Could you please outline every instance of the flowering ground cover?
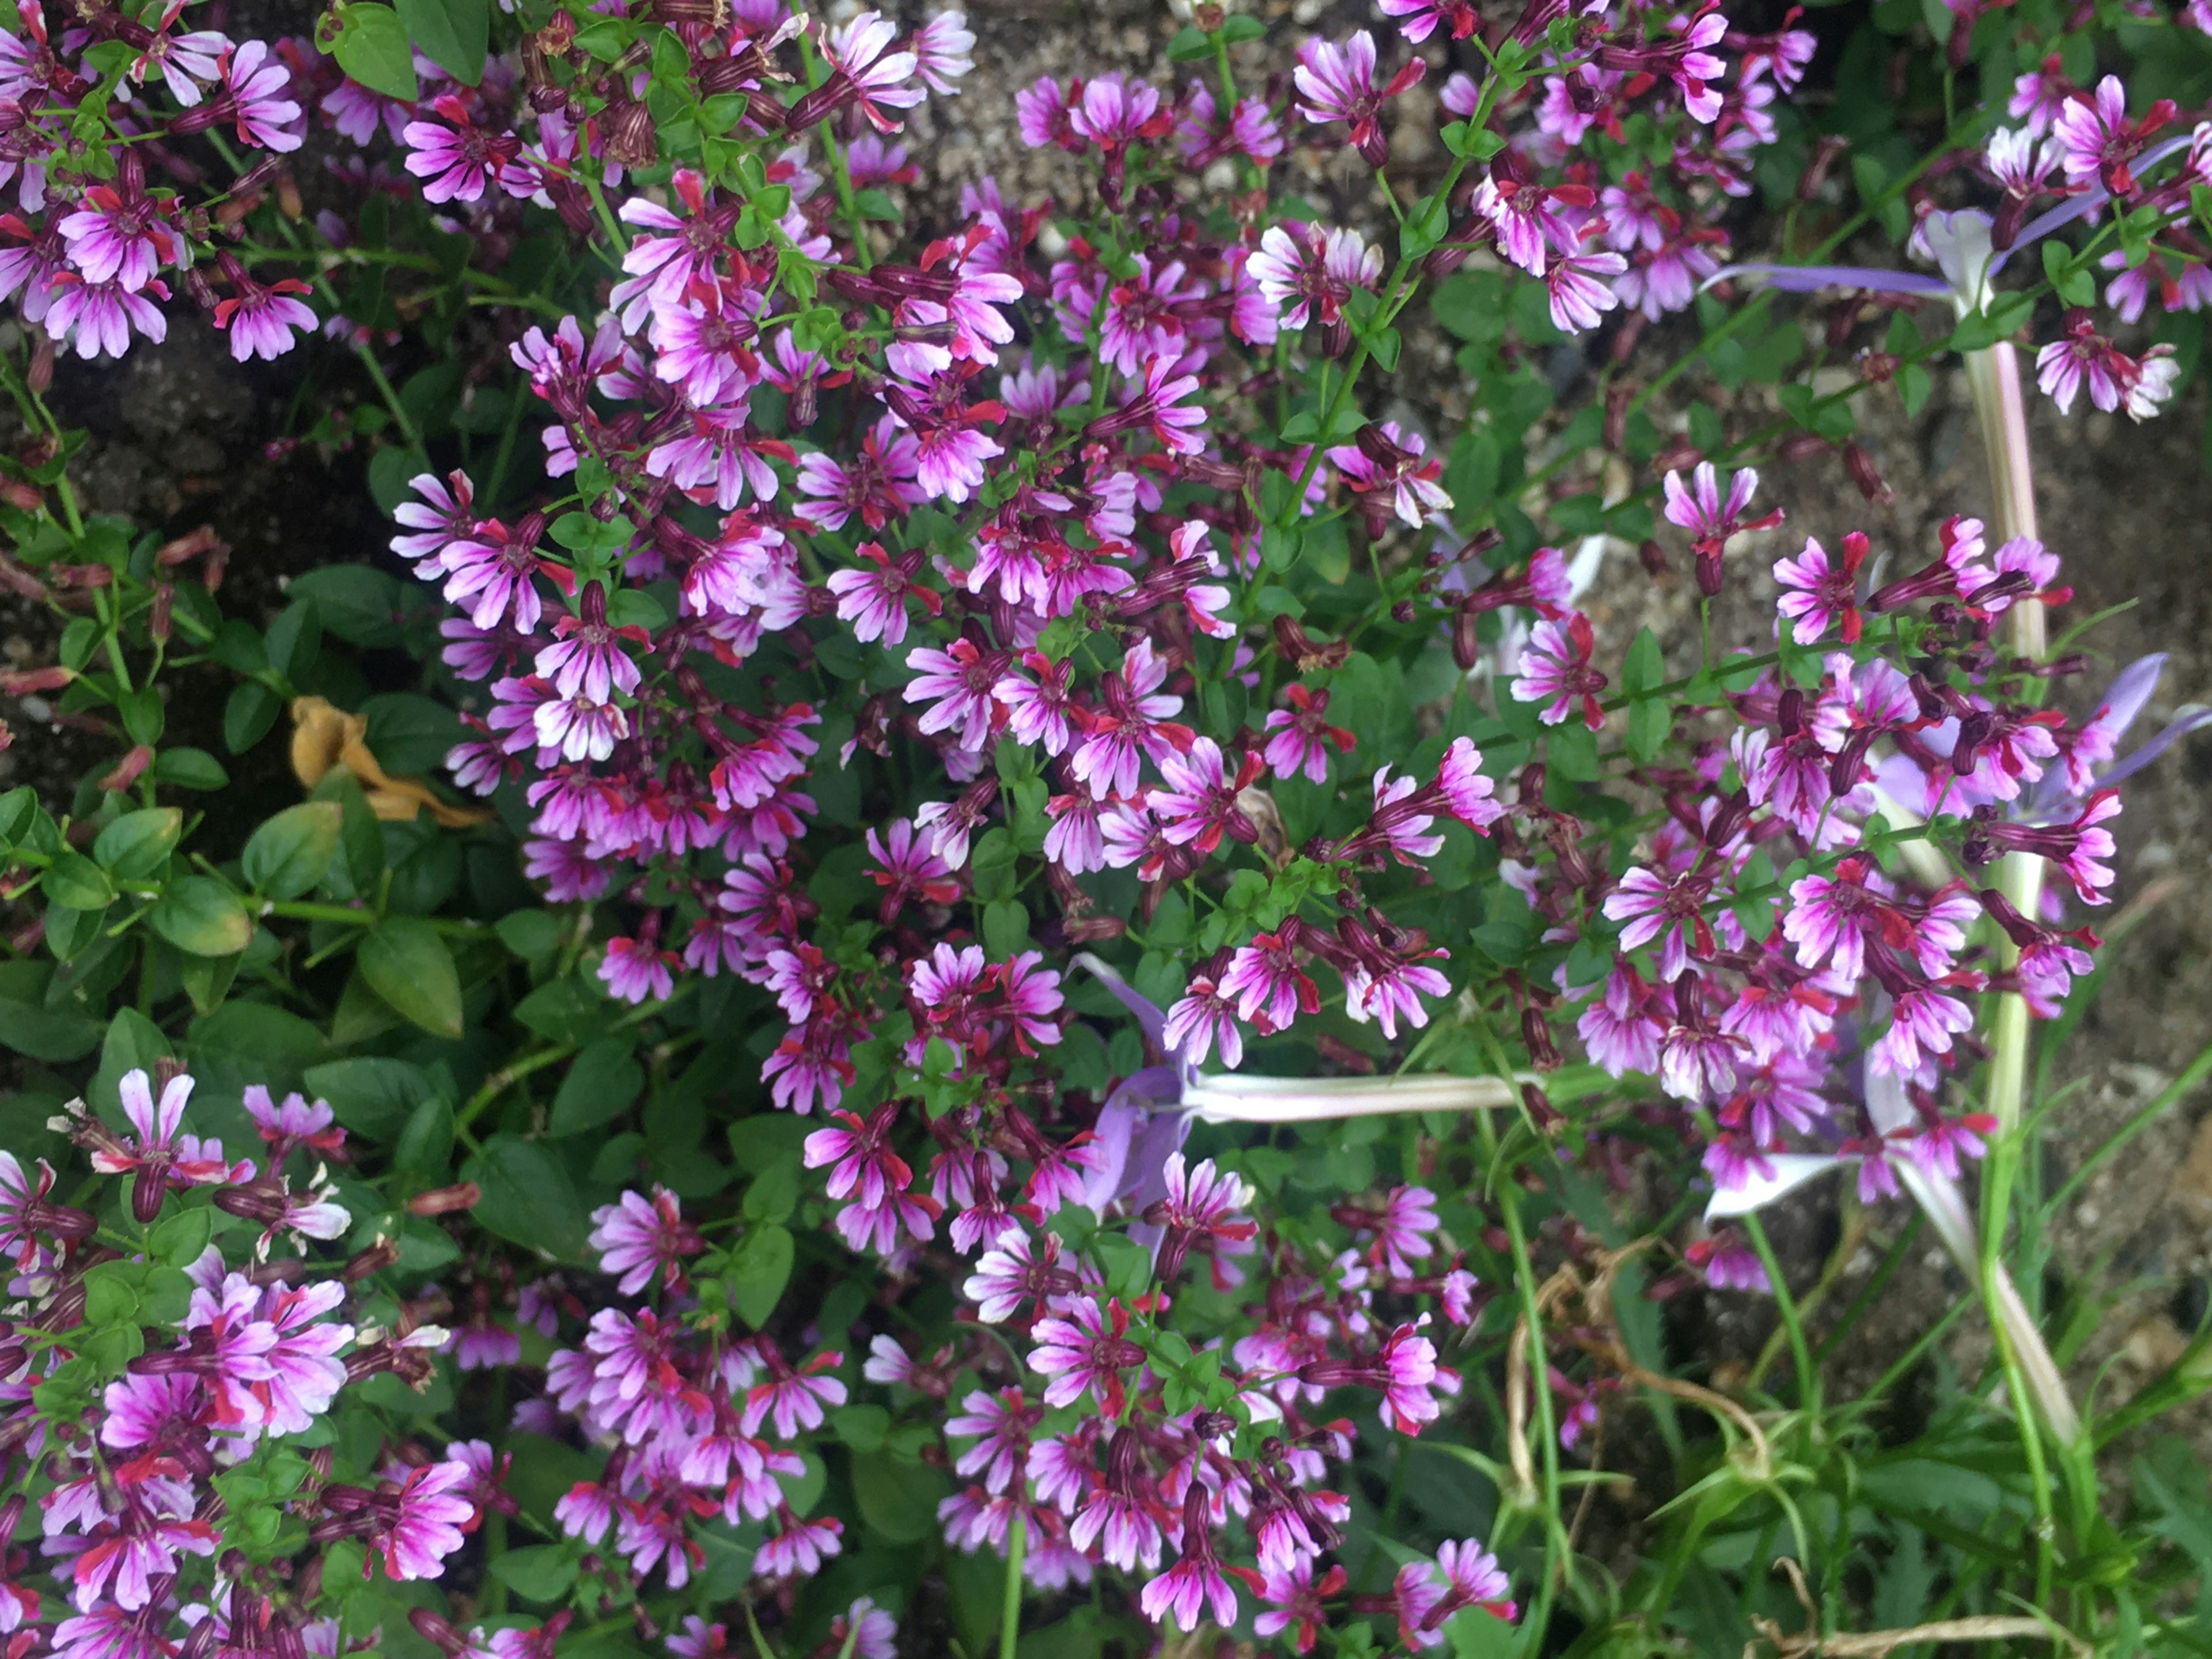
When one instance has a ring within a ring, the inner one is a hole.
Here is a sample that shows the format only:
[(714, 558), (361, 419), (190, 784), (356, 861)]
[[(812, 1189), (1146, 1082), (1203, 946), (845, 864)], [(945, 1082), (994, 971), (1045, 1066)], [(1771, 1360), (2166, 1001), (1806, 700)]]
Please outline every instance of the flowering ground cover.
[[(968, 17), (701, 0), (599, 5), (353, 0), (288, 33), (176, 5), (45, 12), (27, 0), (0, 43), (0, 295), (14, 309), (0, 581), (50, 625), (0, 684), (73, 769), (0, 797), (9, 922), (0, 1038), (22, 1061), (1, 1158), (0, 1637), (12, 1659), (927, 1653), (1887, 1651), (1949, 1643), (2183, 1653), (2204, 1644), (2205, 1474), (2150, 1428), (2212, 1382), (2197, 1333), (2123, 1398), (2069, 1375), (2086, 1333), (2051, 1226), (2212, 1068), (2201, 1057), (2063, 1172), (2045, 1158), (2069, 1036), (2094, 1007), (2126, 799), (2212, 712), (2178, 700), (2160, 653), (2116, 662), (2039, 523), (2032, 414), (2189, 421), (2212, 207), (2206, 15), (2038, 1), (1841, 15), (1396, 0), (1309, 28), (1206, 5), (1160, 29), (1156, 59), (992, 91)], [(383, 524), (369, 558), (297, 560), (266, 615), (218, 533), (88, 502), (68, 377), (163, 347), (173, 326), (291, 386), (265, 453), (346, 457)], [(1966, 386), (1984, 476), (1922, 538), (1893, 536), (1876, 422), (1925, 406), (1942, 375)], [(1054, 162), (1055, 193), (933, 179), (919, 133), (949, 102)], [(1951, 1265), (1947, 1303), (1868, 1380), (1853, 1347), (1895, 1278), (1931, 1249)], [(1784, 486), (1820, 463), (1858, 491), (1865, 526), (1804, 536)], [(1687, 1340), (1690, 1304), (1753, 1310), (1763, 1343), (1741, 1360)], [(1622, 628), (1606, 582), (1694, 593), (1691, 626)], [(1834, 1206), (1833, 1248), (1784, 1255), (1766, 1223)], [(1426, 425), (1395, 386), (1443, 360), (1456, 414)]]

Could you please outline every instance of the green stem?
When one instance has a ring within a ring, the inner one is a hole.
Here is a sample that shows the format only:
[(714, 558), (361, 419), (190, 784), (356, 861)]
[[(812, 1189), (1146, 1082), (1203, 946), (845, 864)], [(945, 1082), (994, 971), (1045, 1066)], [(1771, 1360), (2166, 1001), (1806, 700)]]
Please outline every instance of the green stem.
[(422, 441), (419, 429), (400, 401), (395, 390), (367, 342), (362, 341), (356, 343), (356, 351), (409, 448), (422, 453)]
[(1018, 1504), (1010, 1530), (1009, 1547), (1002, 1607), (1002, 1621), (1000, 1634), (1000, 1659), (1017, 1659), (1026, 1535), (1026, 1516)]
[(1817, 1415), (1820, 1408), (1820, 1374), (1811, 1357), (1796, 1303), (1790, 1291), (1779, 1262), (1755, 1212), (1741, 1218), (1742, 1228), (1751, 1241), (1765, 1270), (1786, 1333), (1798, 1379), (1798, 1405), (1808, 1413)]

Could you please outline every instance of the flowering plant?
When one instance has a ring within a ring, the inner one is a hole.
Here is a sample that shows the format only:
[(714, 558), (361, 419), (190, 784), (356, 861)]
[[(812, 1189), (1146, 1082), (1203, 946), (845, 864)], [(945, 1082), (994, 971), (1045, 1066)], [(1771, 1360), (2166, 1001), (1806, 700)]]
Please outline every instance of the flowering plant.
[[(2040, 1635), (2008, 1595), (2099, 1638), (2167, 1615), (2128, 1575), (2175, 1568), (2157, 1514), (2100, 1514), (2100, 1433), (2008, 1265), (2007, 1217), (2029, 1194), (2030, 1032), (2080, 1002), (2112, 881), (2118, 787), (2203, 718), (2186, 709), (2130, 749), (2161, 659), (2083, 697), (2061, 559), (2038, 538), (2020, 336), (2047, 294), (2066, 307), (2036, 361), (2043, 393), (2145, 419), (2183, 379), (2178, 343), (2116, 344), (2148, 305), (2194, 306), (2208, 128), (2066, 76), (2095, 21), (1947, 13), (1946, 50), (2015, 89), (1908, 167), (1855, 167), (1852, 211), (1790, 103), (1820, 45), (1800, 20), (1403, 0), (1260, 78), (1266, 30), (1206, 5), (1166, 49), (1190, 78), (1041, 80), (996, 117), (1066, 161), (1067, 198), (1021, 204), (988, 178), (931, 199), (902, 132), (962, 91), (977, 42), (961, 14), (824, 21), (773, 1), (520, 9), (351, 0), (310, 40), (245, 41), (106, 8), (56, 38), (27, 2), (6, 58), (18, 252), (0, 266), (33, 343), (7, 384), (36, 437), (8, 463), (9, 586), (62, 619), (54, 659), (6, 688), (125, 741), (68, 804), (0, 796), (20, 955), (0, 967), (0, 1042), (51, 1066), (55, 1118), (0, 1164), (15, 1287), (0, 1439), (46, 1547), (0, 1564), (6, 1659), (251, 1652), (891, 1654), (902, 1638), (1081, 1653), (1220, 1632), (1346, 1654), (1749, 1634), (1690, 1607), (1729, 1574), (1741, 1621), (1795, 1607), (1764, 1561), (1785, 1535), (1828, 1620), (1875, 1549), (1855, 1506), (1957, 1553), (1967, 1632), (1888, 1631), (1893, 1643)], [(170, 270), (243, 358), (280, 356), (316, 326), (352, 351), (380, 402), (320, 413), (307, 438), (358, 447), (397, 529), (391, 564), (305, 572), (265, 629), (220, 613), (224, 548), (82, 513), (46, 395), (59, 345), (89, 357), (163, 337)], [(1783, 1260), (1759, 1212), (1838, 1169), (1854, 1219), (1904, 1195), (1949, 1252), (1988, 1314), (2008, 1427), (1975, 1389), (1955, 1406), (2000, 1492), (1964, 1524), (1879, 1468), (1964, 1466), (1948, 1439), (1901, 1448), (1824, 1398), (1823, 1367), (1863, 1304), (1818, 1332)], [(1770, 472), (1833, 452), (1871, 502), (1887, 490), (1857, 427), (1871, 386), (1916, 409), (1955, 356), (1988, 442), (1993, 505), (1915, 552), (1866, 532), (1785, 543)], [(228, 781), (210, 752), (171, 741), (163, 684), (224, 674), (223, 744), (250, 753), (288, 711), (301, 800), (208, 855), (173, 793)], [(1609, 1419), (1653, 1407), (1675, 1498), (1619, 1582), (1585, 1544)], [(1771, 1297), (1775, 1338), (1733, 1394), (1656, 1316), (1694, 1291)], [(1732, 264), (1744, 204), (1795, 148), (1828, 231)], [(1603, 584), (1684, 555), (1697, 596), (1679, 629), (1620, 628)], [(367, 188), (307, 231), (287, 156), (318, 123), (361, 149), (333, 168)], [(1457, 429), (1425, 431), (1381, 390), (1426, 354), (1469, 384)], [(1768, 424), (1665, 401), (1696, 364), (1718, 386), (1776, 385)], [(1387, 222), (1318, 210), (1291, 182), (1303, 163), (1375, 188)], [(1815, 361), (1772, 296), (1844, 290)], [(1826, 262), (1881, 228), (1941, 273)], [(1602, 337), (1595, 393), (1559, 410), (1559, 355)], [(1885, 331), (1838, 390), (1818, 377), (1873, 312)], [(2203, 1387), (2193, 1346), (2126, 1423)], [(403, 322), (447, 357), (393, 386)], [(2016, 46), (2055, 28), (2068, 44), (2008, 83)], [(1996, 280), (2036, 244), (2039, 286)]]

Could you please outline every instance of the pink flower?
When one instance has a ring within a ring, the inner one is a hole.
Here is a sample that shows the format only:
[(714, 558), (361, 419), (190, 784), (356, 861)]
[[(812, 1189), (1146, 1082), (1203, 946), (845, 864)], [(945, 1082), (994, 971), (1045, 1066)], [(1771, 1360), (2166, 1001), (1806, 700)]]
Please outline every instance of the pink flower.
[(1553, 325), (1565, 333), (1581, 332), (1597, 326), (1604, 315), (1620, 303), (1611, 283), (1628, 268), (1626, 258), (1614, 252), (1565, 253), (1552, 261), (1544, 272)]
[(908, 654), (908, 665), (919, 672), (904, 689), (903, 698), (910, 703), (932, 702), (921, 717), (918, 728), (925, 734), (952, 731), (961, 749), (981, 753), (1001, 715), (993, 695), (1005, 672), (1008, 658), (1002, 653), (985, 651), (964, 636), (953, 641), (946, 650), (919, 646)]
[(1602, 727), (1605, 715), (1597, 695), (1608, 683), (1607, 677), (1589, 666), (1595, 635), (1588, 617), (1578, 611), (1571, 615), (1565, 629), (1548, 619), (1536, 621), (1522, 657), (1519, 672), (1508, 689), (1516, 702), (1544, 704), (1539, 717), (1547, 726), (1562, 723), (1578, 700), (1585, 725), (1594, 732)]
[(1435, 1247), (1429, 1237), (1441, 1224), (1435, 1211), (1436, 1195), (1425, 1188), (1401, 1186), (1391, 1190), (1381, 1211), (1362, 1215), (1356, 1224), (1373, 1231), (1376, 1236), (1370, 1249), (1396, 1279), (1411, 1279), (1419, 1271), (1413, 1264), (1431, 1255)]
[(202, 118), (191, 130), (231, 119), (240, 143), (283, 153), (297, 149), (302, 143), (300, 106), (287, 96), (293, 84), (290, 72), (281, 62), (272, 60), (267, 42), (251, 39), (224, 56), (222, 66), (225, 93), (192, 112)]
[(1779, 523), (1783, 515), (1778, 510), (1753, 520), (1744, 516), (1758, 483), (1757, 471), (1747, 468), (1731, 476), (1725, 501), (1722, 499), (1718, 475), (1711, 462), (1700, 462), (1694, 472), (1695, 495), (1683, 485), (1680, 473), (1670, 471), (1664, 479), (1665, 516), (1671, 522), (1692, 532), (1695, 554), (1700, 558), (1717, 561), (1727, 541), (1740, 532), (1764, 529)]
[(1096, 1399), (1109, 1418), (1120, 1416), (1125, 1399), (1121, 1372), (1145, 1363), (1145, 1350), (1127, 1340), (1128, 1312), (1116, 1299), (1103, 1310), (1088, 1297), (1072, 1302), (1064, 1316), (1039, 1318), (1031, 1330), (1036, 1345), (1029, 1358), (1030, 1369), (1049, 1379), (1042, 1399), (1053, 1409), (1073, 1405), (1087, 1395)]
[[(489, 182), (507, 183), (507, 173), (520, 149), (520, 142), (513, 133), (494, 133), (477, 127), (467, 102), (450, 93), (433, 100), (430, 106), (440, 119), (410, 121), (402, 136), (410, 150), (404, 162), (408, 172), (426, 181), (422, 189), (424, 200), (434, 204), (454, 201), (471, 203), (481, 199)], [(511, 194), (527, 194), (529, 191), (508, 185)], [(516, 176), (514, 185), (530, 184), (526, 178)]]
[(1300, 1012), (1310, 1014), (1319, 1011), (1318, 990), (1311, 978), (1298, 967), (1291, 947), (1284, 933), (1256, 933), (1249, 944), (1237, 950), (1219, 984), (1222, 998), (1236, 997), (1238, 1018), (1267, 1031), (1286, 1030)]
[(1311, 37), (1298, 47), (1298, 65), (1292, 74), (1301, 113), (1309, 123), (1347, 122), (1351, 142), (1370, 167), (1382, 167), (1389, 155), (1389, 143), (1379, 125), (1382, 106), (1415, 83), (1425, 71), (1425, 62), (1414, 56), (1386, 83), (1377, 86), (1375, 44), (1370, 34), (1361, 29), (1340, 46)]
[(1169, 1571), (1146, 1582), (1140, 1593), (1139, 1606), (1146, 1617), (1162, 1623), (1171, 1620), (1182, 1632), (1195, 1632), (1207, 1612), (1223, 1629), (1233, 1627), (1238, 1616), (1235, 1589), (1213, 1547), (1211, 1534), (1210, 1499), (1206, 1489), (1194, 1480), (1185, 1497), (1181, 1559)]
[(656, 1187), (650, 1200), (633, 1191), (624, 1191), (616, 1205), (603, 1206), (592, 1212), (593, 1230), (587, 1242), (600, 1253), (601, 1271), (619, 1275), (618, 1288), (625, 1294), (636, 1295), (660, 1270), (670, 1290), (684, 1285), (683, 1258), (705, 1249), (702, 1239), (681, 1217), (679, 1199), (665, 1188)]
[(53, 276), (51, 302), (43, 322), (48, 334), (73, 346), (80, 358), (89, 360), (103, 355), (118, 358), (127, 352), (133, 331), (157, 344), (166, 338), (166, 319), (152, 301), (168, 298), (168, 289), (159, 280), (149, 281), (140, 291), (128, 291), (115, 282), (95, 283), (84, 281), (74, 272), (63, 270)]
[[(1186, 347), (1187, 328), (1182, 308), (1204, 296), (1204, 285), (1186, 280), (1186, 268), (1179, 260), (1163, 263), (1156, 269), (1149, 254), (1134, 255), (1133, 276), (1109, 289), (1100, 316), (1100, 360), (1125, 374), (1136, 374), (1143, 365), (1158, 357), (1179, 358)], [(1019, 283), (1013, 283), (1014, 294), (1018, 298)]]
[(1328, 459), (1340, 469), (1352, 490), (1387, 501), (1398, 520), (1416, 529), (1431, 514), (1450, 511), (1452, 498), (1441, 488), (1442, 463), (1425, 459), (1425, 441), (1418, 433), (1403, 433), (1395, 421), (1361, 428), (1353, 444), (1328, 449)]
[(1469, 738), (1455, 738), (1440, 763), (1437, 782), (1447, 811), (1478, 834), (1486, 834), (1489, 826), (1505, 815), (1504, 806), (1494, 799), (1494, 781), (1481, 772), (1483, 756)]
[(243, 362), (252, 357), (271, 362), (293, 348), (295, 331), (312, 334), (319, 325), (314, 311), (297, 296), (311, 292), (308, 283), (287, 277), (266, 285), (253, 281), (240, 269), (230, 276), (234, 293), (216, 302), (213, 317), (216, 328), (228, 331), (234, 361)]
[(967, 27), (964, 15), (957, 10), (937, 14), (914, 35), (911, 43), (916, 62), (916, 74), (928, 88), (941, 95), (957, 95), (959, 90), (957, 82), (973, 69), (972, 53), (977, 37)]
[(1264, 298), (1277, 309), (1280, 325), (1299, 330), (1313, 320), (1329, 325), (1341, 323), (1342, 307), (1354, 289), (1373, 289), (1382, 274), (1381, 249), (1368, 247), (1357, 231), (1333, 228), (1319, 230), (1295, 222), (1270, 227), (1262, 235), (1260, 250), (1251, 255), (1246, 265)]
[(767, 1380), (755, 1384), (748, 1390), (741, 1416), (741, 1428), (746, 1435), (757, 1434), (763, 1422), (772, 1418), (777, 1438), (789, 1442), (802, 1431), (819, 1428), (827, 1408), (843, 1405), (848, 1395), (844, 1382), (823, 1373), (842, 1363), (842, 1354), (820, 1352), (795, 1371), (784, 1364), (770, 1346), (764, 1347), (774, 1373)]
[(1604, 997), (1583, 1012), (1577, 1027), (1592, 1060), (1616, 1078), (1630, 1072), (1653, 1073), (1658, 1070), (1661, 1044), (1667, 1033), (1667, 1023), (1648, 1010), (1648, 988), (1632, 969), (1622, 963), (1608, 976)]
[(1242, 1036), (1236, 1018), (1234, 1000), (1221, 992), (1213, 978), (1201, 972), (1192, 975), (1185, 995), (1169, 1008), (1162, 1040), (1189, 1066), (1202, 1065), (1218, 1042), (1223, 1066), (1234, 1070), (1243, 1058)]
[(865, 839), (871, 856), (884, 868), (868, 872), (870, 878), (884, 890), (878, 918), (888, 926), (909, 900), (918, 897), (936, 904), (949, 904), (957, 900), (962, 890), (951, 868), (933, 851), (927, 839), (917, 834), (911, 822), (902, 817), (888, 826), (886, 838), (879, 840), (874, 826), (866, 830)]
[(842, 1523), (836, 1516), (802, 1520), (785, 1506), (779, 1510), (781, 1531), (759, 1547), (754, 1559), (755, 1572), (770, 1577), (810, 1577), (820, 1572), (823, 1562), (841, 1553)]
[(2094, 94), (2075, 92), (2059, 106), (2052, 121), (2052, 132), (2068, 184), (2079, 187), (2099, 182), (2118, 197), (2132, 195), (2136, 185), (2128, 165), (2148, 147), (2149, 137), (2172, 119), (2177, 109), (2172, 100), (2156, 100), (2140, 120), (2130, 122), (2126, 116), (2126, 92), (2118, 77), (2107, 75), (2100, 81)]
[(1847, 858), (1838, 866), (1834, 877), (1807, 876), (1791, 884), (1790, 908), (1784, 919), (1784, 937), (1796, 945), (1798, 965), (1812, 969), (1828, 963), (1838, 979), (1856, 980), (1863, 973), (1865, 945), (1870, 939), (1881, 939), (1893, 945), (1911, 942), (1911, 923), (1866, 885), (1867, 866), (1863, 859)]
[(995, 1395), (975, 1390), (963, 1400), (963, 1413), (946, 1419), (943, 1427), (946, 1435), (977, 1440), (975, 1444), (960, 1452), (955, 1462), (955, 1472), (964, 1477), (980, 1477), (986, 1490), (994, 1494), (1005, 1493), (1026, 1465), (1030, 1431), (1042, 1420), (1042, 1412), (1029, 1403), (1021, 1388), (1002, 1389)]
[(1080, 98), (1065, 113), (1068, 128), (1075, 136), (1090, 140), (1111, 155), (1133, 143), (1157, 139), (1169, 131), (1170, 121), (1161, 113), (1159, 94), (1152, 85), (1127, 78), (1119, 71), (1108, 71), (1084, 84)]
[(1858, 642), (1863, 622), (1856, 607), (1856, 577), (1870, 546), (1864, 534), (1852, 532), (1844, 537), (1840, 562), (1832, 564), (1824, 546), (1809, 538), (1799, 556), (1777, 561), (1772, 574), (1785, 591), (1777, 607), (1781, 617), (1794, 622), (1793, 636), (1798, 645), (1814, 645), (1840, 619), (1840, 638), (1846, 645)]
[(374, 1514), (377, 1524), (369, 1535), (370, 1547), (382, 1558), (386, 1574), (395, 1581), (441, 1577), (444, 1559), (462, 1547), (464, 1528), (476, 1517), (476, 1506), (466, 1498), (454, 1494), (471, 1483), (471, 1474), (465, 1463), (445, 1461), (411, 1469), (396, 1486), (387, 1481), (379, 1492)]
[(637, 1006), (649, 1000), (665, 1000), (674, 994), (672, 969), (678, 961), (676, 953), (658, 949), (651, 941), (619, 937), (610, 939), (598, 975), (615, 999)]
[(1089, 719), (1085, 738), (1073, 750), (1068, 763), (1071, 775), (1100, 800), (1110, 794), (1130, 796), (1137, 790), (1143, 760), (1148, 757), (1157, 763), (1170, 753), (1188, 750), (1194, 739), (1189, 729), (1168, 719), (1182, 710), (1182, 698), (1162, 691), (1170, 665), (1154, 653), (1150, 636), (1140, 636), (1121, 665), (1099, 684), (1102, 708)]
[(1399, 29), (1409, 43), (1418, 44), (1428, 39), (1440, 25), (1448, 28), (1451, 40), (1466, 40), (1474, 31), (1480, 17), (1471, 0), (1377, 0), (1382, 15), (1399, 20)]
[[(887, 134), (900, 131), (900, 123), (885, 112), (915, 107), (927, 97), (926, 89), (908, 83), (921, 65), (916, 52), (890, 52), (896, 26), (875, 11), (865, 11), (822, 37), (822, 52), (834, 72), (828, 81), (791, 106), (787, 121), (792, 132), (802, 131), (838, 109), (856, 104), (876, 131)], [(932, 42), (932, 51), (940, 58), (940, 72), (951, 67), (947, 55), (954, 43), (949, 33)]]
[(1328, 690), (1314, 691), (1295, 681), (1285, 690), (1291, 708), (1269, 711), (1263, 724), (1270, 733), (1262, 757), (1279, 779), (1288, 779), (1302, 771), (1310, 781), (1319, 786), (1327, 782), (1328, 748), (1333, 745), (1340, 753), (1351, 754), (1358, 741), (1351, 732), (1325, 721), (1331, 696)]

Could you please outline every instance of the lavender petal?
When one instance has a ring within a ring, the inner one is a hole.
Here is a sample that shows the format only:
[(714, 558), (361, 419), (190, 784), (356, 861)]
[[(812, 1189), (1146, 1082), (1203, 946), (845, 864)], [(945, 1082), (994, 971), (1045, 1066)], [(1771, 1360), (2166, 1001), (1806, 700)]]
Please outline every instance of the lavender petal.
[(1762, 278), (1771, 286), (1785, 292), (1807, 293), (1833, 287), (1869, 289), (1874, 291), (1949, 295), (1954, 291), (1950, 283), (1940, 276), (1884, 269), (1838, 265), (1796, 266), (1762, 263), (1749, 263), (1725, 267), (1701, 284), (1701, 290), (1732, 276), (1755, 276)]

